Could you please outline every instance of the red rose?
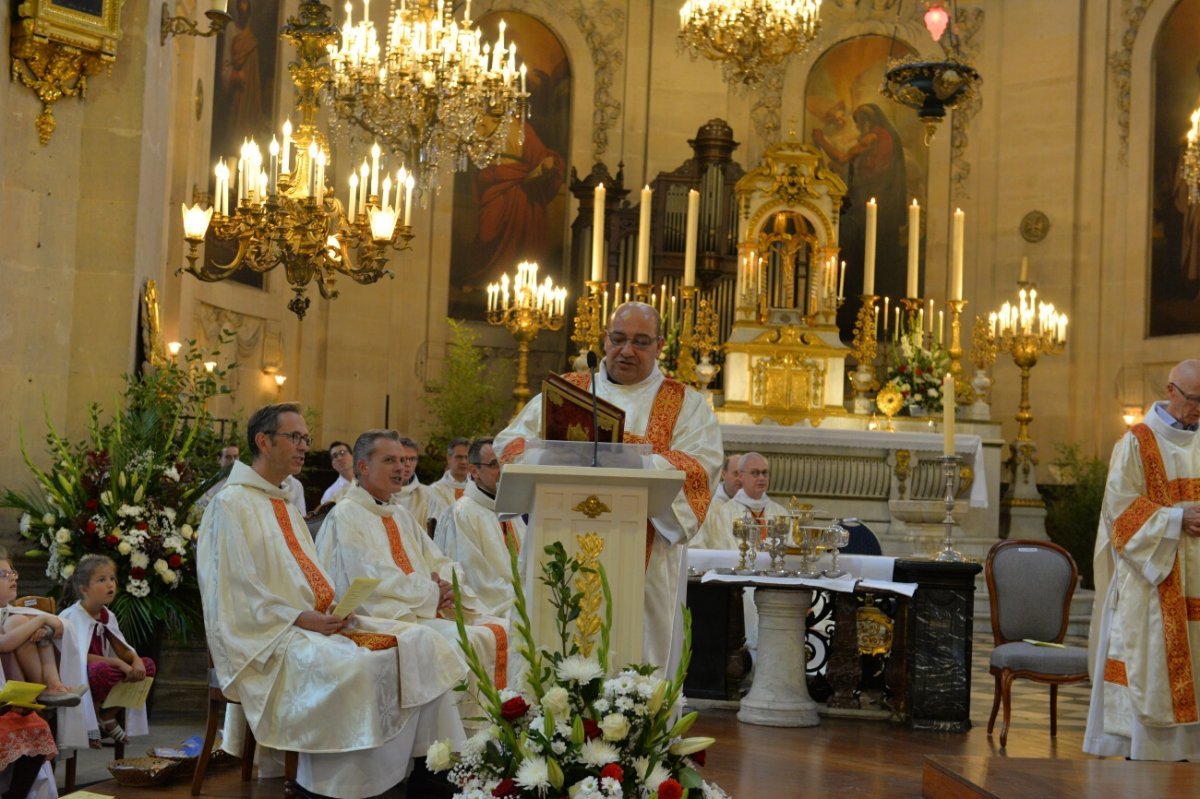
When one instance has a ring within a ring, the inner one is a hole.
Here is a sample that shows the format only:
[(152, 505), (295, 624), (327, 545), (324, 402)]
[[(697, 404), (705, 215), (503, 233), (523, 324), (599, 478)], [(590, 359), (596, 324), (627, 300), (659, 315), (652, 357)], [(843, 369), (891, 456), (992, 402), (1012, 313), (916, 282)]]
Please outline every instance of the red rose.
[(586, 740), (592, 740), (601, 736), (602, 732), (599, 725), (595, 720), (589, 719), (584, 719), (583, 724)]
[(148, 524), (144, 521), (138, 521), (135, 526), (139, 530), (144, 530), (148, 529)]
[(506, 797), (518, 795), (518, 790), (514, 780), (511, 778), (503, 778), (492, 791), (493, 797)]
[(179, 568), (182, 564), (182, 558), (179, 554), (174, 554), (169, 556), (167, 560), (168, 564), (171, 568), (175, 569)]
[(110, 535), (106, 537), (105, 542), (110, 546), (116, 546), (119, 542), (119, 538), (115, 535), (110, 534)]
[(706, 765), (706, 758), (707, 750), (701, 750), (690, 755), (690, 757), (695, 764), (702, 767)]
[(524, 716), (530, 707), (521, 696), (516, 696), (504, 702), (501, 707), (501, 714), (504, 719), (511, 722)]
[(132, 567), (130, 570), (130, 575), (131, 579), (142, 579), (145, 574), (145, 569), (138, 567)]
[(623, 769), (616, 763), (609, 763), (603, 767), (600, 773), (601, 779), (606, 778), (611, 778), (619, 782), (623, 781)]
[(94, 521), (88, 520), (84, 525), (85, 532), (90, 535), (95, 534), (97, 529), (97, 527)]
[(657, 793), (658, 799), (681, 799), (683, 791), (681, 784), (673, 778), (668, 778), (660, 784)]
[(85, 509), (89, 511), (94, 511), (98, 509), (99, 503), (94, 499), (90, 499), (85, 502)]

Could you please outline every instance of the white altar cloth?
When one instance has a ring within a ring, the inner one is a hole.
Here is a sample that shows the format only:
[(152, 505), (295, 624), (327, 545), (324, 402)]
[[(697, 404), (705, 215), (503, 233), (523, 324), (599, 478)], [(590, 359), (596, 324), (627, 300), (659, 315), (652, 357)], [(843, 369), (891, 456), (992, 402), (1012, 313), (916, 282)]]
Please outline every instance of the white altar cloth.
[[(892, 581), (895, 558), (885, 556), (839, 555), (839, 567), (847, 572), (846, 576), (834, 579), (824, 578), (776, 577), (764, 575), (719, 574), (711, 569), (736, 567), (739, 556), (737, 550), (688, 550), (688, 568), (703, 573), (702, 583), (719, 582), (768, 587), (808, 588), (850, 593), (859, 588), (870, 590), (885, 590), (911, 597), (918, 587), (917, 583)], [(757, 552), (753, 568), (763, 570), (770, 568), (770, 556), (764, 552)], [(800, 568), (801, 557), (788, 554), (785, 558), (785, 567), (794, 570)], [(827, 568), (832, 561), (827, 555), (815, 561), (818, 569)]]
[[(757, 425), (721, 424), (722, 438), (727, 448), (734, 447), (744, 450), (744, 445), (758, 443), (820, 446), (827, 448), (839, 448), (933, 451), (941, 452), (943, 447), (942, 433), (896, 432), (824, 428), (790, 427), (769, 424)], [(957, 434), (955, 438), (955, 449), (965, 462), (972, 464), (974, 475), (970, 493), (970, 506), (976, 508), (988, 507), (983, 439), (978, 435)]]

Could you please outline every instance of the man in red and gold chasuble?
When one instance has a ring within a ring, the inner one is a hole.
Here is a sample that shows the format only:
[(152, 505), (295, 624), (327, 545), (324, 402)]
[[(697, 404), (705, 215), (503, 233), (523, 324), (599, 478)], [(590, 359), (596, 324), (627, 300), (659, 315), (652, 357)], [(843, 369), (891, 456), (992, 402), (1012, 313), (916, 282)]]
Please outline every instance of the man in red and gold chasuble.
[[(719, 424), (702, 394), (662, 375), (656, 362), (664, 344), (658, 312), (647, 304), (634, 302), (620, 305), (611, 317), (605, 339), (605, 355), (597, 377), (597, 396), (625, 410), (625, 442), (648, 443), (654, 448), (653, 465), (659, 469), (684, 471), (685, 481), (668, 517), (651, 519), (653, 530), (648, 532), (647, 562), (645, 580), (645, 622), (643, 660), (671, 671), (679, 656), (682, 639), (682, 607), (685, 594), (686, 545), (704, 521), (711, 498), (710, 489), (724, 459)], [(526, 441), (538, 438), (541, 426), (542, 397), (534, 397), (511, 424), (496, 437), (494, 446), (503, 464), (521, 461)], [(566, 377), (585, 389), (590, 387), (590, 375), (569, 373)]]
[(1093, 691), (1083, 750), (1092, 754), (1150, 760), (1200, 760), (1200, 476), (1200, 360), (1186, 360), (1170, 371), (1166, 401), (1155, 403), (1117, 444), (1112, 455), (1096, 545), (1096, 601), (1090, 638)]
[[(269, 405), (253, 414), (247, 427), (253, 466), (235, 463), (225, 486), (207, 506), (198, 534), (197, 561), (207, 640), (221, 691), (238, 702), (260, 747), (300, 752), (297, 781), (304, 789), (338, 799), (378, 795), (405, 778), (414, 756), (423, 756), (429, 743), (446, 735), (462, 740), (463, 732), (451, 693), (466, 671), (453, 647), (441, 636), (422, 625), (355, 615), (342, 619), (332, 613), (336, 604), (334, 582), (322, 569), (303, 518), (280, 487), (288, 475), (299, 472), (311, 440), (297, 404)], [(241, 736), (240, 714), (227, 713), (225, 747), (236, 747)], [(267, 761), (260, 757), (260, 776)]]

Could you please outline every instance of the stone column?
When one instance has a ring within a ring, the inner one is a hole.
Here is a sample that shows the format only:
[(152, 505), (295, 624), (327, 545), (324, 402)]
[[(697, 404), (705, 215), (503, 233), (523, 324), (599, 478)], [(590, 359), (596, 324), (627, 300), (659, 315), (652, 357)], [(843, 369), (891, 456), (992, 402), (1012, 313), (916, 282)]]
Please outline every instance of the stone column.
[(806, 682), (805, 622), (811, 599), (811, 590), (778, 590), (758, 587), (754, 596), (758, 612), (758, 658), (751, 690), (742, 701), (738, 716), (740, 721), (753, 724), (782, 727), (806, 727), (819, 725), (818, 708), (809, 695)]

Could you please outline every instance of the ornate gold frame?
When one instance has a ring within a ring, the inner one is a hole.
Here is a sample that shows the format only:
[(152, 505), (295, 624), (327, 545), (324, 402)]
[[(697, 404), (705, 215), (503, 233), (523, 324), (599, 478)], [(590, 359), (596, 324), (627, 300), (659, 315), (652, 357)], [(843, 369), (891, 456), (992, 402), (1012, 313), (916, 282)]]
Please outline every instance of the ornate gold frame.
[(94, 0), (95, 14), (69, 7), (53, 0), (26, 0), (18, 5), (10, 43), (11, 77), (31, 89), (43, 104), (43, 110), (34, 122), (41, 144), (47, 145), (56, 126), (51, 106), (63, 97), (86, 97), (87, 78), (106, 68), (110, 73), (122, 32), (119, 17), (125, 0)]

